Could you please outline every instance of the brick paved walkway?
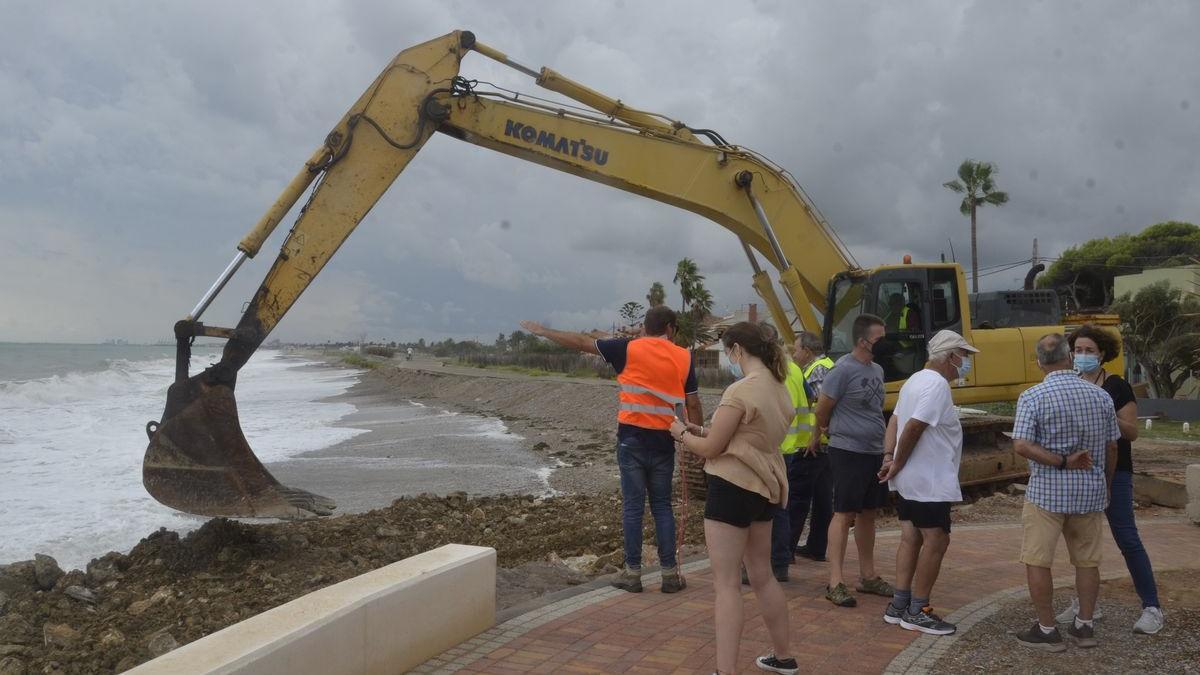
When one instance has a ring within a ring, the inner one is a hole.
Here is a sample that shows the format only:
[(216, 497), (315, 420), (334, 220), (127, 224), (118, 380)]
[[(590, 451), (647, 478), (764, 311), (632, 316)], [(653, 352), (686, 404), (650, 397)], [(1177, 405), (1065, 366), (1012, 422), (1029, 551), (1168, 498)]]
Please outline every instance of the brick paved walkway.
[[(711, 673), (716, 666), (712, 615), (714, 594), (706, 561), (684, 566), (689, 588), (680, 594), (663, 595), (653, 583), (640, 595), (609, 589), (594, 590), (514, 618), (424, 664), (413, 672), (548, 673)], [(885, 624), (880, 618), (886, 599), (860, 595), (857, 609), (836, 608), (823, 599), (826, 565), (807, 561), (791, 568), (791, 581), (783, 585), (789, 601), (793, 650), (803, 672), (920, 672), (942, 652), (949, 640), (924, 636)], [(937, 610), (949, 620), (962, 620), (964, 630), (994, 610), (996, 600), (1024, 584), (1024, 568), (1017, 561), (1021, 531), (1019, 525), (958, 526), (932, 598)], [(1200, 566), (1200, 529), (1181, 520), (1158, 520), (1138, 523), (1156, 569)], [(746, 592), (744, 627), (739, 665), (743, 672), (757, 672), (752, 659), (769, 650), (769, 640), (752, 593)], [(877, 563), (885, 579), (892, 580), (898, 531), (880, 532), (876, 543)], [(1124, 562), (1107, 533), (1102, 574), (1107, 577), (1125, 574)], [(1060, 585), (1074, 582), (1064, 546), (1060, 543), (1054, 577)], [(847, 573), (858, 569), (851, 541)]]

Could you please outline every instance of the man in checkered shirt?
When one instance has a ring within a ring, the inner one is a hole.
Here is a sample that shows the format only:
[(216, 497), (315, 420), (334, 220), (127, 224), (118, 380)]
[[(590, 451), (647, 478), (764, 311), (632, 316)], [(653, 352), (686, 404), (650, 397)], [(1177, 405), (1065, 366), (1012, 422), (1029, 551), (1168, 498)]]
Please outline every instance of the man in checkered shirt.
[(1120, 434), (1111, 397), (1103, 389), (1080, 378), (1074, 371), (1068, 343), (1062, 334), (1049, 334), (1040, 339), (1037, 345), (1038, 366), (1047, 374), (1042, 382), (1023, 393), (1018, 400), (1013, 432), (1014, 450), (1029, 460), (1030, 478), (1022, 514), (1023, 534), (1021, 561), (1026, 565), (1029, 590), (1039, 621), (1016, 638), (1024, 646), (1054, 652), (1066, 650), (1056, 625), (1052, 605), (1053, 580), (1050, 572), (1059, 535), (1065, 539), (1072, 565), (1076, 568), (1076, 584), (1081, 609), (1066, 633), (1079, 647), (1095, 647), (1093, 614), (1098, 594), (1103, 512), (1107, 505)]

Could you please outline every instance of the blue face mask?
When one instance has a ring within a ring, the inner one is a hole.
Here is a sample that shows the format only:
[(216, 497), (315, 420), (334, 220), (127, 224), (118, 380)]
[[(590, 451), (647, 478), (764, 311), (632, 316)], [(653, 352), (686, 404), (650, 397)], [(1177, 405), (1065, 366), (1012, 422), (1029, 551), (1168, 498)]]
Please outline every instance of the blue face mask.
[(730, 362), (730, 369), (731, 373), (735, 379), (741, 379), (744, 377), (744, 373), (741, 367), (737, 362), (733, 360), (731, 356), (727, 353), (726, 355)]
[(1101, 367), (1099, 356), (1090, 354), (1075, 354), (1074, 357), (1074, 368), (1082, 373), (1092, 373)]
[(957, 368), (958, 375), (959, 379), (964, 379), (971, 370), (973, 365), (973, 360), (969, 355), (964, 357), (960, 357), (961, 363)]

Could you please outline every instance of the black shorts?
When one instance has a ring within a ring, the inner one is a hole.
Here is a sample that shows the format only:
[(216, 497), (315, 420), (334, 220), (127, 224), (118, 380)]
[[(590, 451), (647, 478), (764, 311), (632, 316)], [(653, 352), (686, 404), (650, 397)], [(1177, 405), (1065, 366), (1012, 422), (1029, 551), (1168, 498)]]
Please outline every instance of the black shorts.
[(749, 527), (752, 522), (764, 522), (773, 520), (776, 506), (759, 494), (745, 489), (710, 473), (707, 477), (707, 493), (704, 518), (725, 523), (741, 528)]
[(880, 509), (888, 504), (888, 486), (879, 482), (878, 473), (882, 465), (882, 455), (858, 453), (831, 447), (829, 451), (830, 465), (834, 488), (834, 513), (856, 513), (866, 510)]
[(940, 528), (949, 533), (951, 529), (951, 502), (923, 502), (908, 500), (898, 495), (896, 509), (899, 520), (912, 522), (913, 526), (922, 529)]

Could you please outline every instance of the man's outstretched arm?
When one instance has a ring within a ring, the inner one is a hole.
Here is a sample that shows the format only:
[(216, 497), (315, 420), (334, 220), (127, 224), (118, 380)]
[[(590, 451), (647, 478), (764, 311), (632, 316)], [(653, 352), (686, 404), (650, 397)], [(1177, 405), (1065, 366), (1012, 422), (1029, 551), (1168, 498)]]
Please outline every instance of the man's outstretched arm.
[(581, 333), (562, 331), (547, 328), (536, 322), (530, 321), (523, 321), (519, 324), (523, 329), (535, 335), (546, 338), (562, 346), (582, 352), (599, 355), (595, 339), (590, 336)]

